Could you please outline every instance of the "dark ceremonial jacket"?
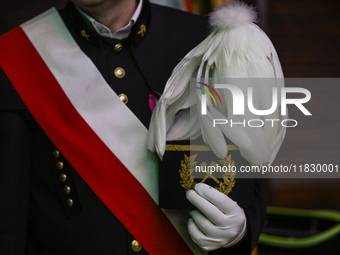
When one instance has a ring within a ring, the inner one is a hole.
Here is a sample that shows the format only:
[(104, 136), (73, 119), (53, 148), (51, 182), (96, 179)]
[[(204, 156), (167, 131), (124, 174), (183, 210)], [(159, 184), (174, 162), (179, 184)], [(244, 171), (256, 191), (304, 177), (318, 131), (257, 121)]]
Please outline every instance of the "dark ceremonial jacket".
[[(106, 207), (82, 179), (64, 157), (57, 149), (33, 118), (9, 81), (5, 73), (0, 68), (0, 226), (0, 254), (135, 254), (130, 245), (134, 238), (111, 212)], [(92, 60), (107, 82), (118, 95), (122, 93), (126, 94), (129, 100), (127, 105), (147, 128), (151, 115), (148, 100), (149, 94), (154, 94), (158, 99), (173, 68), (184, 55), (205, 38), (208, 32), (207, 19), (168, 8), (150, 4), (144, 0), (141, 16), (133, 27), (129, 38), (122, 40), (110, 39), (99, 36), (80, 15), (71, 3), (59, 13), (73, 37), (83, 51)], [(241, 181), (237, 184), (241, 193), (237, 196), (237, 202), (244, 208), (247, 215), (248, 231), (243, 241), (236, 247), (214, 251), (208, 254), (245, 254), (253, 248), (259, 235), (264, 216), (264, 208), (258, 181), (249, 180)], [(118, 67), (122, 67), (126, 72), (125, 78), (117, 78), (113, 71)], [(119, 42), (123, 48), (117, 53), (114, 49)], [(146, 26), (146, 33), (140, 33), (141, 24)], [(242, 193), (242, 187), (251, 192)], [(147, 254), (143, 248), (138, 254)], [(127, 203), (134, 203), (133, 197)]]

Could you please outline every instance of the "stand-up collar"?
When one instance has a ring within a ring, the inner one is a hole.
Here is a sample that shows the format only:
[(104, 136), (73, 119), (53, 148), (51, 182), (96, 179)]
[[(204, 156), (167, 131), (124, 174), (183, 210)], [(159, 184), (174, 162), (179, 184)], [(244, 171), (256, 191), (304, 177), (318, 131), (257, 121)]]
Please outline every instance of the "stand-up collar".
[[(86, 18), (83, 14), (79, 12), (77, 8), (73, 3), (69, 1), (65, 9), (61, 11), (61, 15), (63, 18), (67, 26), (75, 33), (79, 33), (83, 39), (96, 46), (100, 46), (101, 41), (105, 40), (105, 36), (97, 31), (90, 20)], [(126, 36), (131, 40), (134, 46), (135, 46), (145, 37), (148, 32), (151, 16), (151, 8), (150, 4), (148, 0), (144, 0), (140, 2), (136, 11), (131, 19), (130, 24), (127, 29), (123, 28), (123, 34), (128, 32), (125, 36), (113, 37), (112, 38), (123, 40)]]
[(83, 11), (82, 9), (76, 6), (76, 8), (80, 13), (92, 26), (99, 35), (110, 38), (122, 40), (128, 37), (131, 31), (132, 26), (136, 23), (141, 13), (142, 8), (143, 0), (140, 0), (135, 11), (128, 24), (122, 28), (121, 28), (113, 33), (108, 27), (101, 23), (96, 20)]

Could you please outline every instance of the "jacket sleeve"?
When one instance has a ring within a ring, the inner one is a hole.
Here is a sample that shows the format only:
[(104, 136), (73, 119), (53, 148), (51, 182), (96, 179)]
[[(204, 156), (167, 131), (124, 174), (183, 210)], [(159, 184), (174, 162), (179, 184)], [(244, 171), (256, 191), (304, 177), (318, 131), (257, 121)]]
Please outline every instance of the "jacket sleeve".
[(22, 115), (23, 110), (25, 107), (21, 100), (9, 82), (2, 70), (0, 68), (0, 164), (0, 250), (0, 254), (26, 254), (28, 215), (28, 209), (30, 193), (29, 186), (30, 173), (31, 131)]

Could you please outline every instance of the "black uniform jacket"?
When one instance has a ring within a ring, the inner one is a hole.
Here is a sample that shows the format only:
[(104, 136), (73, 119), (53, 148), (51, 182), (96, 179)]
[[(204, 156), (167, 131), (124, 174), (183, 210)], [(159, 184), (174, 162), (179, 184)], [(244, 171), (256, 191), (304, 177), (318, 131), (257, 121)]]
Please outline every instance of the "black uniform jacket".
[[(58, 150), (36, 122), (12, 86), (4, 72), (0, 68), (0, 209), (0, 254), (136, 254), (130, 247), (134, 238), (111, 212), (106, 207), (82, 179)], [(151, 115), (148, 99), (150, 94), (159, 97), (172, 70), (182, 57), (205, 38), (208, 33), (207, 19), (176, 10), (151, 4), (144, 0), (142, 11), (128, 38), (120, 41), (101, 37), (94, 30), (78, 13), (73, 4), (69, 3), (60, 13), (68, 29), (80, 47), (90, 58), (97, 67), (107, 82), (118, 95), (124, 93), (128, 98), (127, 106), (131, 109), (144, 125), (148, 127)], [(258, 180), (239, 180), (237, 184), (241, 192), (237, 201), (245, 210), (248, 222), (248, 233), (241, 243), (236, 247), (214, 251), (208, 254), (247, 254), (254, 246), (259, 235), (264, 216), (264, 206), (260, 193)], [(116, 78), (114, 70), (118, 67), (124, 68), (126, 75), (122, 78)], [(242, 193), (242, 187), (247, 187), (247, 192)], [(143, 248), (138, 254), (147, 254)], [(141, 33), (141, 25), (147, 28)], [(132, 199), (126, 203), (134, 203)]]

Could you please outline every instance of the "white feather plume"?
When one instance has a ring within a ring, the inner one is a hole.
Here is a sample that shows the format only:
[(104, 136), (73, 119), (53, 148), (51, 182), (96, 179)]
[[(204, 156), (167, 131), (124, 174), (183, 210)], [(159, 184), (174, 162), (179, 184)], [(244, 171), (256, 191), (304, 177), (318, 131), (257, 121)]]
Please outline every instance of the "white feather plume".
[[(256, 19), (256, 14), (253, 8), (237, 1), (236, 3), (219, 8), (210, 15), (210, 21), (213, 32), (195, 48), (189, 52), (175, 68), (165, 87), (164, 91), (153, 113), (150, 125), (148, 147), (162, 158), (165, 151), (166, 140), (173, 140), (194, 139), (202, 135), (204, 142), (208, 144), (217, 156), (224, 157), (227, 153), (226, 137), (238, 146), (243, 157), (253, 165), (267, 164), (273, 161), (280, 147), (285, 135), (285, 128), (277, 124), (273, 128), (271, 123), (266, 123), (262, 128), (222, 125), (216, 128), (212, 128), (212, 119), (227, 119), (236, 122), (247, 121), (253, 119), (264, 119), (264, 117), (255, 115), (246, 108), (245, 115), (233, 115), (232, 95), (225, 89), (216, 89), (221, 98), (223, 106), (214, 107), (208, 99), (207, 106), (207, 116), (200, 115), (202, 90), (196, 89), (196, 95), (190, 92), (190, 78), (205, 79), (212, 78), (216, 79), (223, 78), (261, 78), (255, 85), (244, 82), (236, 82), (238, 87), (246, 94), (247, 88), (253, 85), (253, 103), (255, 108), (259, 110), (266, 110), (271, 107), (272, 87), (283, 87), (283, 74), (277, 54), (270, 40), (260, 28), (253, 23)], [(281, 116), (277, 106), (277, 110), (265, 118), (282, 120), (287, 116)], [(198, 112), (190, 115), (190, 111)]]
[(210, 23), (212, 27), (215, 31), (217, 30), (221, 30), (238, 27), (246, 24), (256, 22), (257, 20), (257, 14), (255, 8), (247, 6), (244, 2), (238, 2), (237, 3), (228, 5), (229, 6), (216, 9), (210, 16)]

